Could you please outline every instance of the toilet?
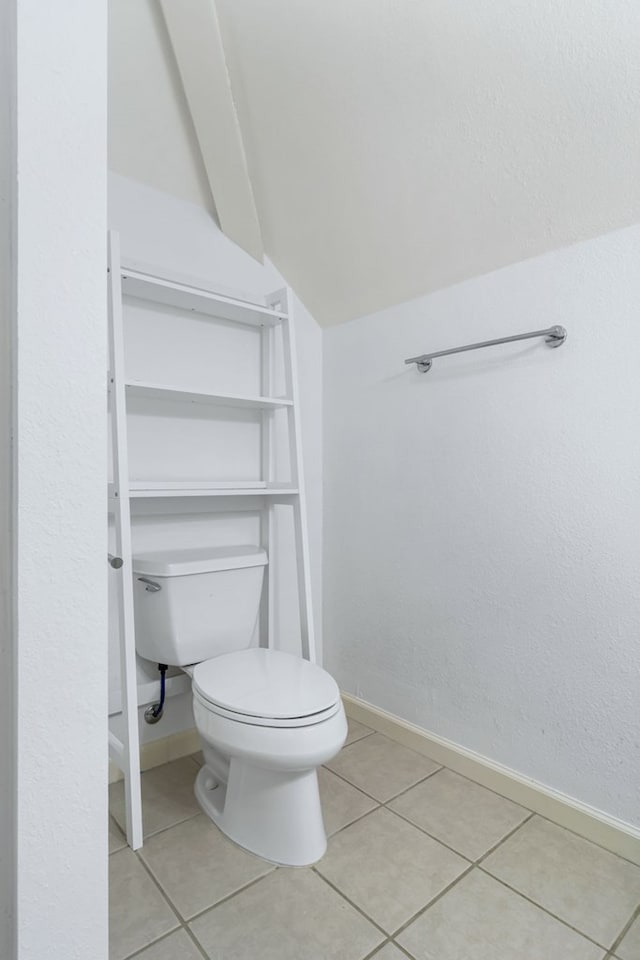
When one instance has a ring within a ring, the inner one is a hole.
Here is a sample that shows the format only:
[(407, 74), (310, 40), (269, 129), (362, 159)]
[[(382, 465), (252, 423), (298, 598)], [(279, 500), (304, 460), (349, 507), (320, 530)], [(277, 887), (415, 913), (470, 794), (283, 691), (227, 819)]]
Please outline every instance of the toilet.
[(178, 666), (191, 676), (195, 722), (201, 738), (205, 762), (195, 781), (195, 795), (202, 809), (228, 837), (247, 850), (267, 860), (283, 865), (302, 866), (316, 862), (327, 850), (316, 769), (334, 757), (346, 741), (347, 725), (337, 683), (323, 668), (302, 658), (279, 650), (259, 648), (254, 642), (267, 552), (254, 546), (142, 552), (133, 557), (136, 648), (141, 656), (158, 663)]

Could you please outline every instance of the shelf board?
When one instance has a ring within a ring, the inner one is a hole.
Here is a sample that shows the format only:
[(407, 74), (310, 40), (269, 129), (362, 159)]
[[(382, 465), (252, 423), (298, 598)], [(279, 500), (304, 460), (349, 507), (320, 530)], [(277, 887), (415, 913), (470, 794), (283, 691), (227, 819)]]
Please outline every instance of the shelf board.
[(126, 296), (194, 312), (216, 318), (253, 326), (273, 326), (286, 319), (287, 314), (272, 309), (264, 305), (251, 302), (224, 295), (182, 282), (172, 281), (135, 270), (123, 269), (121, 273), (122, 294)]
[[(138, 481), (130, 481), (129, 488), (129, 496), (134, 499), (145, 498), (202, 497), (236, 497), (245, 496), (268, 497), (281, 497), (294, 496), (298, 494), (298, 489), (291, 485), (283, 484), (269, 484), (243, 481), (231, 482), (175, 481)], [(109, 484), (109, 494), (112, 499), (115, 495), (113, 484)]]
[(126, 386), (127, 396), (201, 404), (247, 408), (270, 409), (291, 406), (293, 402), (289, 399), (199, 392), (189, 391), (164, 385), (145, 382), (127, 381)]

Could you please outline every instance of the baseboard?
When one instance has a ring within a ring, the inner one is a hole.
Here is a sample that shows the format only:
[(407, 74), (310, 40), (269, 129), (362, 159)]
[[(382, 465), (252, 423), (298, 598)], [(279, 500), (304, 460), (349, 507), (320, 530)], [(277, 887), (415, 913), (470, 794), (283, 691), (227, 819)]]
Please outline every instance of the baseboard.
[[(144, 771), (191, 754), (200, 749), (200, 738), (195, 727), (140, 745), (140, 768)], [(109, 783), (116, 782), (124, 778), (122, 772), (110, 759), (109, 764)]]
[(419, 727), (353, 696), (343, 693), (344, 708), (349, 717), (430, 758), (456, 772), (486, 787), (603, 847), (612, 852), (640, 865), (640, 829), (518, 773), (477, 753)]

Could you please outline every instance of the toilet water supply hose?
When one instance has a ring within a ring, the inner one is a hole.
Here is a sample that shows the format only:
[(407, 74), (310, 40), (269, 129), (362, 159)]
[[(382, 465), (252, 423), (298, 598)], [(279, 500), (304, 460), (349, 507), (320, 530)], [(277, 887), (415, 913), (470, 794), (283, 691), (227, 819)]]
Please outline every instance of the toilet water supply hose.
[(165, 696), (166, 673), (168, 666), (167, 664), (158, 664), (158, 669), (160, 672), (160, 698), (159, 702), (150, 705), (145, 709), (144, 716), (146, 722), (150, 724), (155, 724), (161, 719), (164, 710)]

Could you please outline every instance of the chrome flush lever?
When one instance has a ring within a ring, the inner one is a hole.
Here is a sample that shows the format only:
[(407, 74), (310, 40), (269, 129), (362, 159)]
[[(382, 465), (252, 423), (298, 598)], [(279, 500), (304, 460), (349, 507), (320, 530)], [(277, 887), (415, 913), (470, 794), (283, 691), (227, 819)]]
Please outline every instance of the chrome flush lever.
[(138, 577), (139, 582), (146, 584), (145, 588), (147, 592), (153, 592), (151, 593), (159, 592), (162, 588), (160, 584), (148, 578), (144, 577)]

